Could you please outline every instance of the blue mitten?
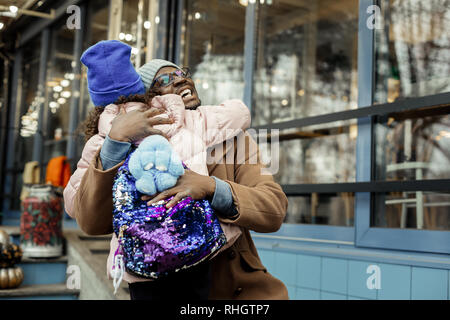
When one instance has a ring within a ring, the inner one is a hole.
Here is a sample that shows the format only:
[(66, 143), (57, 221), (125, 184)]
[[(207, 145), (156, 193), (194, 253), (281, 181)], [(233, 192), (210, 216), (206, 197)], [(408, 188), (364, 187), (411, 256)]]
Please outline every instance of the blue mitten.
[(163, 137), (159, 135), (153, 135), (144, 139), (135, 152), (131, 156), (129, 162), (129, 169), (131, 173), (136, 180), (136, 187), (138, 191), (145, 194), (152, 195), (170, 188), (174, 186), (180, 176), (184, 174), (184, 169), (181, 161), (178, 156), (173, 150), (169, 142)]

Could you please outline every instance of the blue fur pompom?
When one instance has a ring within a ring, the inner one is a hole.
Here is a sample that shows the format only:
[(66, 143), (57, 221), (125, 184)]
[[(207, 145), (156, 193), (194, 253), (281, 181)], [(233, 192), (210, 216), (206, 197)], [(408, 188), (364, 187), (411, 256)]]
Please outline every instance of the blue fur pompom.
[(131, 156), (129, 160), (129, 169), (131, 173), (136, 180), (136, 189), (140, 192), (148, 195), (152, 195), (170, 188), (174, 186), (180, 176), (184, 174), (184, 170), (183, 165), (179, 157), (173, 149), (168, 140), (159, 135), (151, 135), (143, 140), (135, 152)]

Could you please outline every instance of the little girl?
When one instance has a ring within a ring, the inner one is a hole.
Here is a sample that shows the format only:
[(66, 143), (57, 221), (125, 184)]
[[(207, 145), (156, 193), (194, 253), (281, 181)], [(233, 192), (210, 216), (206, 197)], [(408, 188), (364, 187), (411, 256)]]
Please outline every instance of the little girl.
[[(199, 174), (208, 175), (206, 163), (206, 149), (236, 136), (242, 130), (248, 128), (250, 121), (249, 109), (240, 100), (228, 100), (218, 106), (201, 106), (194, 110), (186, 109), (181, 96), (173, 94), (154, 97), (155, 93), (148, 89), (146, 96), (139, 95), (133, 96), (129, 95), (142, 93), (140, 78), (132, 67), (130, 60), (130, 47), (118, 41), (103, 41), (90, 48), (83, 54), (82, 61), (88, 68), (88, 84), (91, 97), (96, 107), (93, 119), (88, 126), (89, 139), (86, 144), (76, 170), (72, 176), (64, 192), (65, 206), (67, 212), (71, 216), (73, 205), (73, 199), (85, 172), (95, 154), (101, 147), (111, 128), (112, 120), (118, 115), (120, 111), (129, 112), (133, 110), (149, 108), (148, 103), (152, 106), (164, 110), (166, 115), (175, 121), (171, 124), (154, 126), (168, 136), (174, 150), (189, 168)], [(240, 229), (236, 226), (227, 225), (222, 223), (221, 225), (227, 237), (227, 247), (231, 246), (240, 234)], [(117, 236), (113, 233), (110, 255), (108, 259), (108, 273), (110, 273), (114, 254), (118, 246)], [(149, 280), (125, 273), (124, 280), (130, 283)], [(96, 128), (91, 124), (97, 124)], [(139, 145), (139, 141), (134, 144)]]

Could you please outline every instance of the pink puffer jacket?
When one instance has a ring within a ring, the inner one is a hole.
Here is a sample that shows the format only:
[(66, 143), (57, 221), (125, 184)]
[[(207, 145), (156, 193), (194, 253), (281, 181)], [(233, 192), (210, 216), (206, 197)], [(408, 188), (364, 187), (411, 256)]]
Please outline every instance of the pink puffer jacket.
[[(151, 106), (166, 110), (163, 116), (171, 116), (175, 119), (173, 124), (155, 126), (155, 128), (161, 130), (168, 136), (174, 150), (189, 168), (199, 174), (208, 175), (206, 162), (207, 156), (207, 148), (218, 144), (235, 136), (241, 131), (247, 129), (250, 124), (250, 111), (240, 99), (228, 100), (217, 106), (201, 106), (194, 110), (186, 110), (180, 95), (169, 94), (153, 98)], [(102, 145), (111, 128), (113, 119), (119, 114), (121, 106), (127, 112), (144, 108), (144, 104), (136, 102), (130, 102), (120, 106), (112, 104), (107, 106), (100, 117), (98, 126), (99, 132), (88, 140), (84, 148), (76, 169), (64, 191), (64, 199), (65, 209), (70, 216), (74, 218), (73, 213), (73, 201), (83, 176), (95, 154)], [(221, 224), (227, 237), (227, 249), (240, 235), (242, 231), (236, 226)], [(113, 234), (108, 262), (108, 274), (111, 269), (114, 253), (118, 246), (118, 242), (115, 234)], [(143, 281), (148, 279), (138, 278), (125, 272), (124, 280), (128, 282)], [(134, 144), (139, 145), (140, 141)]]

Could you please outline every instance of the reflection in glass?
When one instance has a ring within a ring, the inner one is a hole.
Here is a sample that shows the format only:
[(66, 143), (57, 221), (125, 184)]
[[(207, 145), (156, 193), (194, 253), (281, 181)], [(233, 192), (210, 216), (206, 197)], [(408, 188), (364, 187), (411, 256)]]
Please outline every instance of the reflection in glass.
[(131, 60), (137, 69), (138, 68), (145, 63), (146, 33), (143, 24), (148, 12), (148, 1), (138, 0), (128, 0), (123, 2), (122, 14), (121, 31), (119, 35), (119, 40), (124, 42), (131, 46), (132, 48)]
[(297, 128), (280, 131), (279, 171), (274, 176), (275, 180), (281, 184), (314, 183), (328, 183), (355, 182), (355, 160), (356, 137), (357, 131), (356, 120), (338, 122), (322, 125), (311, 126), (298, 129)]
[(357, 107), (357, 46), (358, 24), (358, 1), (354, 0), (334, 1), (290, 1), (282, 0), (270, 4), (260, 4), (258, 13), (256, 66), (254, 82), (253, 125), (259, 125), (290, 120), (297, 118), (339, 111)]
[(417, 192), (405, 192), (382, 194), (375, 194), (375, 210), (376, 214), (371, 226), (390, 228), (406, 228), (436, 230), (450, 230), (450, 191), (447, 193), (423, 192), (419, 191)]
[(245, 8), (236, 1), (204, 0), (186, 1), (184, 16), (184, 23), (182, 27), (181, 48), (182, 46), (181, 59), (183, 65), (190, 67), (198, 93), (203, 105), (217, 104), (229, 99), (235, 98), (242, 99), (244, 86), (243, 75), (243, 61), (245, 26)]
[(26, 163), (33, 160), (33, 152), (34, 138), (38, 125), (37, 121), (39, 109), (44, 106), (39, 100), (38, 90), (39, 64), (41, 48), (41, 38), (40, 35), (25, 45), (23, 53), (21, 76), (21, 81), (19, 81), (19, 87), (17, 91), (17, 108), (16, 112), (20, 117), (18, 123), (9, 125), (14, 129), (13, 133), (17, 138), (17, 142), (14, 146), (14, 168), (17, 171), (12, 171), (12, 193), (10, 210), (20, 210), (20, 194), (23, 182), (22, 173)]
[[(397, 180), (450, 179), (450, 108), (446, 106), (435, 107), (394, 114), (379, 118), (375, 127), (376, 131), (376, 167), (375, 174), (377, 180)], [(441, 194), (417, 191), (418, 192), (404, 192), (375, 195), (374, 226), (398, 228), (436, 229), (449, 229), (450, 217), (450, 199), (449, 194)]]
[(99, 41), (107, 39), (108, 31), (109, 0), (98, 0), (89, 2), (91, 15), (87, 17), (91, 20), (87, 21), (90, 31), (90, 32), (84, 36), (87, 37), (87, 42), (85, 45), (86, 49)]
[(52, 34), (50, 56), (50, 61), (47, 72), (47, 94), (48, 112), (46, 115), (46, 136), (43, 154), (45, 164), (52, 158), (58, 156), (65, 155), (66, 151), (68, 128), (69, 130), (70, 103), (72, 95), (72, 82), (75, 78), (73, 71), (75, 57), (73, 55), (75, 31), (67, 28), (65, 20), (61, 20), (52, 27)]
[(422, 1), (418, 0), (382, 0), (381, 5), (381, 17), (384, 28), (375, 30), (376, 66), (376, 79), (375, 102), (379, 103), (392, 102), (400, 98), (426, 96), (450, 91), (450, 2), (445, 0)]
[(380, 118), (375, 126), (376, 130), (376, 179), (381, 180), (411, 180), (434, 179), (450, 179), (450, 115), (450, 107), (444, 106), (394, 114)]
[(354, 193), (323, 194), (313, 193), (312, 194), (303, 196), (292, 196), (288, 197), (288, 211), (284, 222), (288, 223), (313, 224), (341, 226), (354, 226)]

